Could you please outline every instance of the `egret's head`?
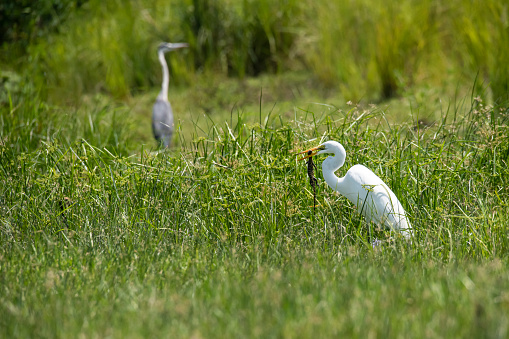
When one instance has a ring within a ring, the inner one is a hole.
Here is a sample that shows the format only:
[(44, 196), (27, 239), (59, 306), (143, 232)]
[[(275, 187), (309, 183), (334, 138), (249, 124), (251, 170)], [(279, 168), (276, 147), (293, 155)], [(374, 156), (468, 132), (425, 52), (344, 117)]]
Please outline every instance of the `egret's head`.
[(340, 143), (339, 143), (335, 141), (328, 141), (318, 146), (302, 152), (298, 153), (299, 154), (307, 154), (302, 158), (297, 160), (303, 160), (314, 156), (317, 155), (325, 153), (332, 153), (337, 154), (338, 151), (343, 148)]
[(167, 52), (173, 51), (177, 49), (186, 48), (189, 46), (187, 43), (168, 43), (164, 42), (159, 45), (158, 50), (160, 52), (166, 53)]

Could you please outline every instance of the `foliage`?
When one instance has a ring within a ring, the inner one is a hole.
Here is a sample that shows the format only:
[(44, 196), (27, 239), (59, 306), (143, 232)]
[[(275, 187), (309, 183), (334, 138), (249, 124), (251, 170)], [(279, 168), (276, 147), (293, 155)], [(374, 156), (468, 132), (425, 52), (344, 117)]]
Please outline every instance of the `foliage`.
[(28, 45), (38, 38), (44, 38), (53, 33), (57, 32), (61, 24), (73, 13), (75, 9), (80, 7), (84, 2), (83, 0), (49, 0), (33, 1), (20, 0), (16, 1), (2, 1), (0, 4), (0, 46), (2, 46), (2, 56), (0, 60), (7, 63), (11, 59), (18, 59), (25, 53)]
[[(509, 277), (505, 269), (509, 251), (507, 215), (509, 211), (508, 168), (509, 148), (507, 107), (486, 105), (479, 97), (467, 103), (452, 104), (442, 119), (433, 126), (413, 129), (408, 126), (385, 128), (385, 110), (352, 106), (348, 111), (325, 105), (323, 111), (301, 111), (293, 122), (265, 113), (259, 124), (248, 124), (240, 113), (230, 122), (212, 123), (204, 138), (198, 138), (176, 150), (156, 153), (130, 149), (107, 134), (119, 130), (114, 127), (101, 127), (101, 117), (113, 110), (98, 108), (88, 113), (91, 125), (85, 133), (65, 128), (66, 119), (51, 116), (50, 108), (31, 103), (22, 115), (4, 114), (0, 159), (0, 280), (4, 289), (0, 297), (1, 336), (14, 337), (112, 336), (117, 337), (164, 336), (292, 336), (310, 337), (318, 333), (353, 336), (471, 336), (473, 332), (503, 337), (507, 322)], [(374, 247), (367, 241), (368, 228), (350, 203), (320, 182), (317, 211), (314, 215), (305, 166), (295, 160), (295, 152), (325, 139), (341, 140), (348, 152), (346, 168), (360, 162), (369, 166), (394, 190), (409, 213), (417, 237), (410, 244), (385, 231), (375, 231), (381, 245)], [(53, 118), (55, 131), (33, 148), (28, 147), (40, 121)]]
[(459, 7), (461, 11), (460, 15), (454, 16), (454, 23), (463, 47), (458, 51), (460, 60), (469, 68), (478, 73), (485, 82), (491, 89), (493, 100), (497, 102), (506, 102), (509, 98), (509, 47), (509, 7), (501, 1), (491, 0), (493, 1), (470, 1)]
[[(287, 27), (297, 8), (293, 1), (281, 1), (277, 16), (272, 16), (270, 10), (271, 4), (245, 0), (241, 5), (227, 6), (212, 1), (174, 2), (167, 13), (158, 10), (167, 3), (162, 1), (148, 4), (140, 2), (113, 3), (108, 6), (99, 1), (89, 1), (82, 9), (83, 16), (77, 15), (62, 28), (67, 33), (56, 36), (51, 42), (42, 41), (31, 49), (33, 73), (43, 77), (38, 80), (45, 83), (51, 97), (77, 98), (84, 93), (104, 91), (118, 97), (125, 97), (133, 91), (160, 83), (160, 67), (157, 61), (155, 49), (159, 41), (188, 41), (191, 45), (190, 51), (170, 54), (170, 69), (174, 83), (185, 82), (187, 73), (194, 68), (199, 71), (203, 69), (220, 71), (226, 75), (245, 76), (278, 69), (282, 66), (291, 47), (293, 39)], [(66, 93), (54, 93), (56, 88)]]
[(458, 81), (471, 80), (480, 72), (484, 84), (489, 84), (492, 100), (502, 102), (506, 99), (508, 73), (506, 68), (508, 53), (507, 7), (497, 0), (481, 1), (459, 0), (446, 4), (433, 0), (420, 1), (410, 0), (388, 5), (367, 0), (318, 1), (301, 4), (293, 0), (265, 1), (246, 0), (241, 2), (198, 0), (104, 2), (93, 0), (70, 12), (68, 21), (58, 21), (59, 32), (40, 39), (29, 49), (28, 72), (38, 78), (38, 86), (48, 90), (49, 96), (57, 101), (75, 100), (86, 93), (105, 92), (122, 99), (160, 83), (160, 69), (154, 50), (160, 41), (188, 41), (192, 48), (169, 55), (171, 71), (175, 84), (192, 84), (194, 74), (219, 73), (223, 76), (244, 77), (295, 69), (310, 69), (326, 86), (339, 89), (342, 96), (355, 101), (362, 99), (387, 99), (403, 94), (411, 85), (424, 83), (441, 84), (445, 74), (453, 73)]
[(244, 1), (238, 4), (230, 3), (226, 6), (220, 2), (205, 0), (193, 0), (188, 3), (183, 1), (180, 16), (186, 35), (186, 40), (190, 42), (194, 53), (193, 57), (196, 69), (209, 66), (217, 67), (224, 73), (243, 77), (247, 75), (257, 75), (263, 72), (274, 71), (282, 67), (291, 49), (293, 42), (293, 36), (290, 31), (292, 19), (299, 15), (297, 2), (292, 0), (272, 1)]

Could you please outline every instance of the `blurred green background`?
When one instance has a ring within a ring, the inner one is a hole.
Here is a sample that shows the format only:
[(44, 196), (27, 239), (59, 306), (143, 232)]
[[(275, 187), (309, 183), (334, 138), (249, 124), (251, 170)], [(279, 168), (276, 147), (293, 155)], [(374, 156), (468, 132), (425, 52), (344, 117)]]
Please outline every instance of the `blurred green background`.
[[(23, 118), (24, 105), (37, 105), (40, 114), (46, 114), (43, 125), (35, 128), (47, 134), (36, 133), (34, 144), (65, 127), (74, 131), (73, 136), (86, 137), (86, 126), (98, 116), (89, 112), (106, 111), (98, 119), (109, 128), (129, 131), (132, 148), (140, 144), (151, 145), (150, 117), (151, 105), (160, 87), (161, 71), (156, 54), (156, 47), (160, 41), (189, 42), (190, 48), (167, 56), (171, 74), (170, 99), (174, 107), (181, 137), (197, 138), (209, 119), (226, 120), (239, 110), (246, 114), (247, 120), (259, 121), (259, 110), (273, 110), (289, 120), (295, 115), (295, 106), (305, 110), (314, 102), (343, 106), (350, 100), (355, 104), (386, 103), (392, 107), (389, 118), (396, 122), (431, 121), (441, 118), (442, 100), (469, 96), (480, 97), (486, 102), (503, 102), (508, 99), (509, 59), (509, 39), (508, 6), (504, 1), (453, 0), (446, 3), (435, 0), (404, 0), (396, 4), (369, 0), (345, 1), (246, 0), (240, 1), (220, 0), (120, 1), (48, 0), (35, 2), (19, 1), (0, 4), (1, 74), (0, 100), (3, 115), (11, 114), (16, 107), (18, 118), (30, 124), (30, 117)], [(3, 134), (9, 134), (12, 123), (3, 121)], [(123, 119), (112, 118), (112, 106)]]

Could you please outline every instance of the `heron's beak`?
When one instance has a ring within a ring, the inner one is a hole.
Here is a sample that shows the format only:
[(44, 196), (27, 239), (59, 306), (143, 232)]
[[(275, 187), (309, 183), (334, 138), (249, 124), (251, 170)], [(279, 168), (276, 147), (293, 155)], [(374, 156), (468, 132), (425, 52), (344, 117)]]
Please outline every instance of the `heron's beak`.
[(175, 43), (173, 47), (177, 49), (181, 48), (185, 48), (189, 47), (189, 44), (187, 43)]
[(189, 47), (189, 44), (187, 43), (164, 43), (160, 46), (164, 46), (165, 49), (166, 47), (166, 51), (173, 51), (177, 49), (185, 48)]
[(297, 160), (299, 161), (312, 157), (317, 154), (320, 149), (321, 149), (320, 146), (301, 152), (296, 155), (305, 154), (307, 155)]

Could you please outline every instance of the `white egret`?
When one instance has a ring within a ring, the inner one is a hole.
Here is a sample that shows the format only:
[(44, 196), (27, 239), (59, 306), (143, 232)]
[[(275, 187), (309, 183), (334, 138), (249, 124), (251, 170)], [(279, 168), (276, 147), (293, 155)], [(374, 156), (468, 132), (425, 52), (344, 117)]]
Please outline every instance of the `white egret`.
[(333, 141), (327, 141), (319, 146), (300, 153), (308, 155), (298, 160), (306, 159), (322, 153), (332, 153), (333, 155), (326, 158), (322, 164), (322, 171), (324, 179), (331, 188), (347, 198), (357, 207), (358, 212), (366, 218), (368, 222), (373, 222), (378, 225), (383, 225), (388, 228), (395, 231), (399, 231), (404, 237), (408, 238), (413, 235), (412, 228), (406, 213), (399, 200), (388, 186), (375, 174), (371, 170), (364, 166), (359, 164), (355, 165), (348, 170), (345, 176), (341, 178), (335, 175), (335, 171), (344, 165), (346, 157), (346, 152), (343, 146), (339, 142)]
[(173, 132), (173, 114), (171, 106), (168, 100), (169, 72), (164, 53), (178, 49), (188, 47), (188, 43), (161, 43), (158, 48), (158, 57), (162, 67), (163, 75), (162, 88), (153, 107), (152, 118), (152, 126), (153, 134), (157, 142), (165, 147), (169, 146)]

